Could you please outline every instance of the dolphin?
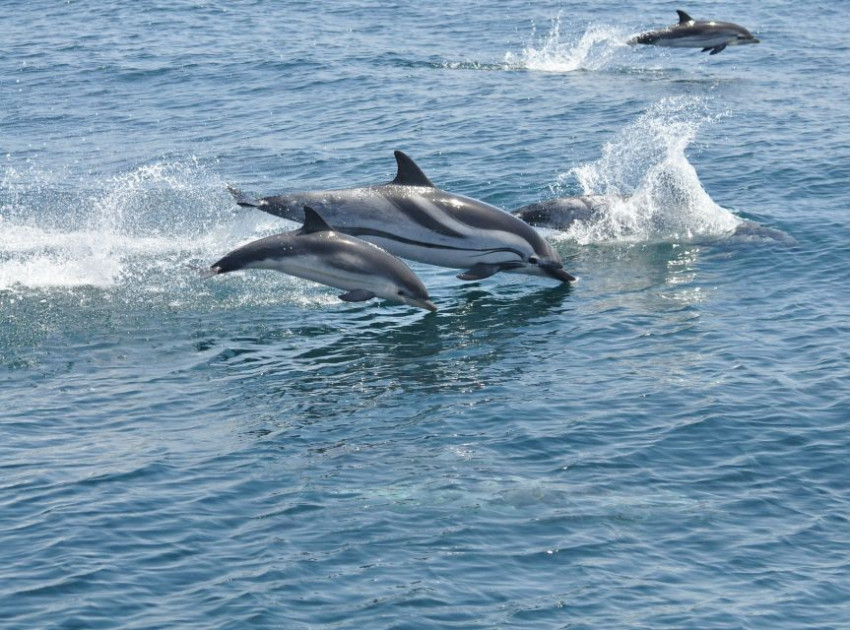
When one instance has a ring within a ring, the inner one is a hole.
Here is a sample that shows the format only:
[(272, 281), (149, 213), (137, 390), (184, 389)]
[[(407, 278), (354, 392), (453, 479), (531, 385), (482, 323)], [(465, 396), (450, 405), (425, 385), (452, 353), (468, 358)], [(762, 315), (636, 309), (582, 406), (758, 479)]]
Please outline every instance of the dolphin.
[(754, 44), (760, 42), (748, 30), (734, 23), (711, 21), (696, 21), (682, 10), (677, 10), (679, 18), (679, 23), (660, 30), (646, 32), (633, 37), (626, 42), (631, 45), (640, 44), (645, 44), (669, 47), (678, 47), (701, 48), (701, 52), (711, 51), (711, 55), (719, 53), (729, 45)]
[(271, 236), (254, 241), (232, 251), (211, 266), (211, 276), (244, 269), (270, 269), (345, 290), (339, 297), (343, 301), (358, 302), (377, 297), (433, 311), (438, 309), (431, 301), (423, 283), (403, 262), (373, 244), (334, 231), (314, 209), (304, 207), (304, 224), (300, 229)]
[(396, 256), (428, 264), (467, 270), (457, 276), (460, 280), (480, 280), (501, 271), (551, 277), (563, 282), (572, 282), (576, 278), (564, 270), (561, 259), (552, 246), (529, 225), (495, 206), (464, 196), (447, 192), (436, 187), (409, 156), (396, 150), (397, 174), (393, 180), (382, 185), (312, 192), (300, 192), (256, 199), (229, 187), (238, 205), (257, 208), (271, 214), (297, 221), (303, 219), (305, 206), (315, 208), (335, 230), (375, 244)]
[(623, 198), (618, 196), (602, 195), (586, 195), (582, 196), (562, 197), (543, 201), (527, 205), (511, 211), (513, 215), (532, 226), (548, 228), (559, 230), (568, 230), (574, 223), (589, 222), (595, 219), (608, 209), (612, 201)]
[[(590, 223), (603, 217), (614, 202), (626, 202), (630, 197), (619, 195), (586, 195), (582, 196), (560, 197), (526, 205), (510, 212), (532, 226), (562, 231), (567, 231), (576, 223)], [(742, 220), (728, 237), (735, 240), (758, 240), (793, 243), (794, 239), (777, 229), (764, 226), (750, 220)]]

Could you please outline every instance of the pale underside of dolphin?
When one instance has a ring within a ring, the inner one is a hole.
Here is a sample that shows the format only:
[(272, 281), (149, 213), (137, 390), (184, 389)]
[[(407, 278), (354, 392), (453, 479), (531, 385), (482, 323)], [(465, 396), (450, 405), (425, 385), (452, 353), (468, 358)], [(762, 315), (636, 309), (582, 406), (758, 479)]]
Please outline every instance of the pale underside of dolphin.
[(428, 264), (467, 270), (457, 276), (463, 280), (478, 280), (502, 271), (555, 278), (562, 282), (574, 281), (575, 277), (565, 271), (558, 253), (534, 228), (499, 208), (471, 198), (447, 192), (436, 187), (406, 153), (395, 151), (398, 170), (395, 179), (386, 184), (346, 189), (294, 193), (255, 199), (230, 187), (238, 205), (258, 208), (271, 214), (295, 221), (303, 220), (305, 207), (313, 207), (336, 230), (375, 244), (396, 256)]
[(728, 46), (759, 43), (758, 39), (751, 34), (747, 29), (734, 23), (713, 21), (696, 21), (683, 11), (678, 10), (679, 22), (667, 28), (643, 33), (635, 36), (628, 40), (628, 45), (644, 44), (668, 47), (685, 48), (701, 48), (703, 53), (709, 51), (711, 55), (719, 53)]
[(269, 269), (345, 290), (340, 299), (353, 302), (362, 301), (377, 297), (433, 311), (437, 310), (421, 280), (400, 260), (376, 246), (356, 238), (336, 232), (312, 209), (306, 207), (304, 224), (300, 229), (256, 240), (232, 251), (211, 266), (210, 270), (213, 275), (245, 269)]

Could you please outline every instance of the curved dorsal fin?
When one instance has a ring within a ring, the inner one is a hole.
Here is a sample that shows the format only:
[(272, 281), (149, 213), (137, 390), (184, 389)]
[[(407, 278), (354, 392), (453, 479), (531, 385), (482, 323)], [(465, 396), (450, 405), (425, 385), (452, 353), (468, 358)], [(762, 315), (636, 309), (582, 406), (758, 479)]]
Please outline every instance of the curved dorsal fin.
[(313, 208), (305, 206), (304, 209), (305, 218), (304, 223), (300, 231), (301, 234), (307, 234), (326, 231), (332, 231), (333, 229)]
[(394, 154), (397, 161), (398, 168), (396, 178), (390, 183), (398, 185), (434, 187), (434, 185), (414, 161), (402, 151), (396, 150)]
[(694, 21), (694, 19), (685, 12), (681, 10), (676, 10), (679, 17), (679, 25)]

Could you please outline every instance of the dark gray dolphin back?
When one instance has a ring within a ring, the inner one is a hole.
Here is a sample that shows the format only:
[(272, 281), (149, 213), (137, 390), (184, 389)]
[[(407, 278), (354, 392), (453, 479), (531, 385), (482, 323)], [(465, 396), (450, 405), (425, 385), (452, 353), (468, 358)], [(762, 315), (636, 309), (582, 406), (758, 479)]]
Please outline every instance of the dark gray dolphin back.
[(296, 238), (312, 235), (320, 235), (325, 232), (333, 232), (332, 228), (326, 222), (316, 211), (308, 207), (304, 209), (305, 219), (301, 228), (297, 230), (274, 235), (259, 239), (230, 252), (212, 266), (218, 269), (218, 273), (225, 273), (242, 269), (251, 264), (262, 260), (300, 256), (308, 254), (323, 256), (333, 255), (338, 246), (335, 242), (325, 242), (320, 238), (310, 239)]

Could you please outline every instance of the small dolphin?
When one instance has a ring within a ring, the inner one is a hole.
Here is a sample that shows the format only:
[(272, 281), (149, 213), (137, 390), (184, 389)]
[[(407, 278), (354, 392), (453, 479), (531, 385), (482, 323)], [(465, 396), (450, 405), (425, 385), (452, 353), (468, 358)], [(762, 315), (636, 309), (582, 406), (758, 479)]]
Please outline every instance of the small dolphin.
[(552, 277), (564, 282), (574, 281), (575, 277), (565, 271), (560, 257), (550, 244), (529, 225), (494, 206), (477, 200), (438, 189), (406, 154), (396, 150), (397, 174), (394, 180), (383, 185), (326, 191), (304, 192), (254, 199), (231, 187), (230, 191), (239, 205), (258, 208), (271, 214), (297, 221), (303, 219), (305, 206), (314, 207), (334, 229), (378, 245), (393, 255), (427, 264), (467, 270), (456, 277), (463, 280), (478, 280), (502, 271)]
[(760, 42), (748, 30), (734, 23), (710, 21), (696, 21), (682, 10), (677, 10), (679, 17), (679, 23), (663, 29), (640, 34), (629, 39), (627, 43), (631, 45), (638, 44), (644, 44), (668, 47), (678, 47), (701, 48), (701, 52), (711, 51), (711, 55), (719, 53), (729, 45), (754, 44)]
[(437, 310), (421, 280), (401, 261), (373, 244), (334, 231), (317, 212), (307, 206), (304, 210), (305, 219), (302, 228), (256, 240), (232, 251), (210, 267), (213, 275), (245, 269), (270, 269), (345, 290), (339, 299), (352, 302), (364, 301), (376, 297), (433, 311)]

